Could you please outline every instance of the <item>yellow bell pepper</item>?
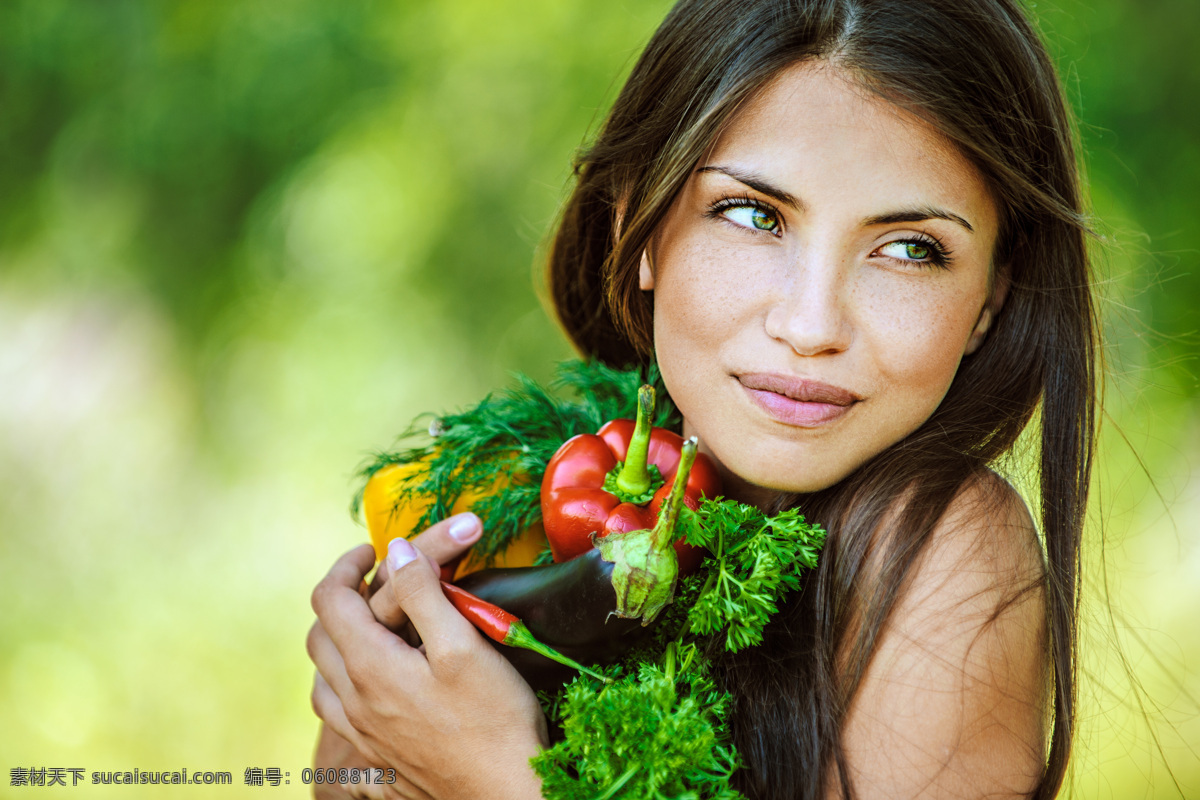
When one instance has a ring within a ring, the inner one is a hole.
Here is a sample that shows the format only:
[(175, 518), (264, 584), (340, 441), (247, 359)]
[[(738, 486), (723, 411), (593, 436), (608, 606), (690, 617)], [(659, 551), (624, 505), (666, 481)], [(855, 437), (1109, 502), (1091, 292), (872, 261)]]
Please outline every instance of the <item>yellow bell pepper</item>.
[[(363, 491), (362, 506), (365, 520), (378, 561), (386, 557), (388, 542), (397, 537), (409, 538), (422, 532), (414, 528), (433, 501), (423, 498), (395, 506), (401, 484), (416, 472), (426, 468), (422, 461), (388, 466), (378, 471), (370, 478)], [(501, 554), (496, 559), (494, 566), (507, 567), (530, 566), (547, 545), (543, 527), (539, 524), (530, 527)], [(468, 490), (460, 496), (451, 509), (452, 515), (468, 511), (472, 505), (486, 494)], [(459, 566), (456, 578), (481, 567), (468, 557)]]

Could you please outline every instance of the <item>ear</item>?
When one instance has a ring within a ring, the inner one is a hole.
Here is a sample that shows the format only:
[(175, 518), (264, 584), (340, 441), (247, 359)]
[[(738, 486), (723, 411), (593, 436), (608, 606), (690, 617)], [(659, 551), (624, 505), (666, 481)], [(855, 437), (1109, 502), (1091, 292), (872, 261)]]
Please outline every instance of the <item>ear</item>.
[(1006, 300), (1010, 285), (1009, 272), (1007, 268), (996, 270), (991, 293), (981, 310), (978, 320), (968, 340), (964, 353), (966, 355), (974, 354), (982, 344), (987, 333)]
[(639, 288), (644, 291), (650, 291), (654, 289), (654, 278), (653, 269), (647, 248), (642, 253), (639, 269)]

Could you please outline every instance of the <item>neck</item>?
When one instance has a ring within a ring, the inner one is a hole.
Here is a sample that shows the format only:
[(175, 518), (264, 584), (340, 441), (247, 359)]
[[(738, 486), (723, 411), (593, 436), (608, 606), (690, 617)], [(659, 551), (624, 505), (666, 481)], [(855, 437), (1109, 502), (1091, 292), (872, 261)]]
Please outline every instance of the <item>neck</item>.
[(784, 492), (749, 483), (730, 471), (721, 468), (720, 471), (726, 496), (737, 501), (754, 507), (765, 513), (772, 513), (776, 502)]

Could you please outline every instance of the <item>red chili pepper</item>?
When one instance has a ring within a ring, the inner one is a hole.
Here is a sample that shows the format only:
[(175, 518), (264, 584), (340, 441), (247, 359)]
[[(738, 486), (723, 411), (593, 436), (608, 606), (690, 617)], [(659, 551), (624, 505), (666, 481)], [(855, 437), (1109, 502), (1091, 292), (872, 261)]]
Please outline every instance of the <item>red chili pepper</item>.
[(490, 639), (508, 646), (528, 649), (607, 683), (612, 680), (567, 657), (536, 639), (518, 617), (491, 603), (487, 602), (457, 586), (441, 581), (443, 593), (463, 616)]
[[(612, 533), (653, 528), (680, 462), (684, 439), (675, 433), (651, 425), (654, 402), (654, 387), (644, 385), (639, 392), (638, 420), (614, 420), (605, 424), (596, 434), (581, 434), (565, 442), (548, 463), (542, 483), (541, 504), (545, 532), (556, 562), (566, 561), (593, 548), (592, 534), (602, 537)], [(683, 502), (692, 509), (699, 507), (701, 496), (716, 497), (722, 485), (714, 463), (707, 456), (699, 454), (688, 477)], [(688, 572), (699, 564), (702, 552), (681, 542), (676, 544), (681, 570)]]

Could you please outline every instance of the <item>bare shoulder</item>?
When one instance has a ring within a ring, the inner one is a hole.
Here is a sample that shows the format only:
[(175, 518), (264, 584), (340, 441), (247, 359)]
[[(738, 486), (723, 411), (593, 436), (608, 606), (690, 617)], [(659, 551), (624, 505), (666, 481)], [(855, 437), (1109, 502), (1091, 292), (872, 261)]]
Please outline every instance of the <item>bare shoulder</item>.
[[(922, 562), (912, 577), (910, 611), (919, 606), (929, 609), (946, 604), (951, 608), (976, 607), (982, 611), (991, 604), (1015, 602), (1030, 594), (1040, 594), (1045, 565), (1035, 526), (1025, 502), (1011, 485), (994, 473), (988, 472), (969, 481), (954, 499), (937, 526)], [(1026, 613), (1035, 614), (1034, 608), (1025, 603)], [(1035, 612), (1038, 617), (1042, 614), (1040, 601)], [(924, 601), (917, 600), (923, 593)]]
[(1025, 797), (1036, 787), (1044, 761), (1047, 655), (1042, 556), (1033, 521), (1017, 491), (990, 472), (967, 483), (945, 512), (883, 631), (866, 674), (852, 702), (844, 728), (844, 743), (856, 794), (861, 797)]

